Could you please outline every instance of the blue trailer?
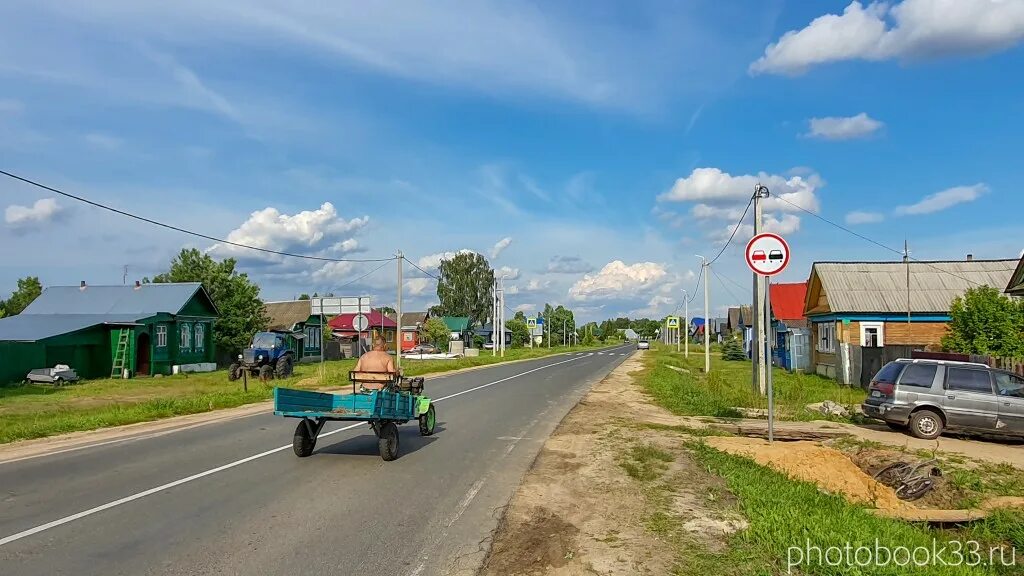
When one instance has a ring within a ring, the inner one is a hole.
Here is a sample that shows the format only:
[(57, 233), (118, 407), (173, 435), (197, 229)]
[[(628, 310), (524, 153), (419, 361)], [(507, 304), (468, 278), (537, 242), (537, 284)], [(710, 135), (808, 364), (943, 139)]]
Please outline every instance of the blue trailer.
[(389, 461), (397, 459), (399, 439), (397, 425), (413, 420), (418, 420), (421, 435), (428, 436), (433, 434), (436, 421), (436, 413), (432, 401), (422, 394), (423, 378), (406, 379), (393, 374), (366, 372), (352, 372), (353, 393), (344, 395), (276, 387), (274, 391), (274, 415), (300, 419), (293, 438), (293, 450), (298, 457), (306, 457), (313, 453), (318, 435), (327, 421), (364, 421), (370, 425), (378, 439), (378, 446), (382, 460)]

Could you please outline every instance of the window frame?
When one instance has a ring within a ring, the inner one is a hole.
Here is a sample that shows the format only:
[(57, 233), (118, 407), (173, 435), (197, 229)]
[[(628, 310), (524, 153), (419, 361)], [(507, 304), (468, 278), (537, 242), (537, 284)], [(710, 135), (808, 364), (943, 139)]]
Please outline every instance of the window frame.
[(179, 350), (185, 352), (192, 351), (192, 334), (191, 325), (186, 322), (181, 322), (179, 329)]
[(193, 349), (198, 352), (201, 352), (205, 351), (205, 336), (206, 332), (204, 323), (195, 323), (192, 327), (192, 339)]
[(815, 348), (817, 352), (834, 354), (836, 347), (836, 322), (821, 322), (816, 324), (817, 327)]
[[(915, 388), (930, 389), (934, 384), (939, 367), (937, 364), (913, 363), (908, 363), (899, 375), (898, 382), (898, 386), (907, 386)], [(932, 370), (931, 378), (926, 385), (906, 382), (904, 380), (909, 370), (915, 367), (918, 367)]]
[(160, 324), (155, 327), (154, 332), (155, 348), (167, 348), (167, 326), (163, 324)]
[(305, 335), (304, 350), (315, 350), (320, 348), (321, 344), (322, 327), (318, 326), (307, 326), (305, 329)]
[[(882, 348), (885, 346), (884, 337), (885, 326), (884, 322), (860, 322), (860, 342), (862, 347), (877, 348)], [(877, 345), (873, 346), (869, 346), (866, 341), (867, 333), (867, 329), (877, 329)]]
[[(1015, 398), (1024, 399), (1024, 377), (1008, 372), (996, 371), (998, 372), (993, 372), (993, 378), (995, 385), (997, 395), (1001, 397), (1010, 398)], [(998, 380), (1000, 376), (1004, 376), (1011, 381), (1011, 385), (1015, 379), (1020, 386), (1015, 389), (1018, 394), (1003, 394), (1004, 389), (1000, 387)]]
[(995, 385), (992, 372), (989, 370), (957, 366), (948, 366), (945, 368), (944, 383), (944, 387), (946, 391), (963, 392), (967, 392), (979, 394), (986, 394), (986, 392), (980, 390), (963, 388), (950, 388), (951, 375), (954, 371), (977, 372), (984, 372), (988, 377), (989, 387), (988, 394), (996, 397)]

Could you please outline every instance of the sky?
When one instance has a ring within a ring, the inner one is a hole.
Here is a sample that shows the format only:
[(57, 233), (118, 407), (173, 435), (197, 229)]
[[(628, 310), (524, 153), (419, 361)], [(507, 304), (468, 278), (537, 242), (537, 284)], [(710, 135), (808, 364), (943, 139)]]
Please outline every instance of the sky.
[[(385, 259), (399, 252), (431, 274), (442, 259), (464, 249), (479, 252), (504, 276), (508, 308), (532, 313), (548, 303), (570, 306), (583, 321), (624, 315), (658, 317), (677, 311), (688, 293), (691, 316), (704, 314), (698, 254), (714, 259), (709, 287), (712, 316), (750, 300), (750, 277), (741, 252), (752, 231), (751, 213), (739, 220), (756, 183), (768, 186), (764, 227), (787, 237), (793, 259), (778, 281), (804, 281), (814, 261), (895, 261), (899, 255), (836, 227), (840, 225), (869, 239), (920, 259), (1017, 258), (1024, 247), (1019, 136), (1024, 130), (1024, 0), (905, 0), (886, 3), (698, 0), (687, 2), (313, 2), (270, 0), (152, 3), (106, 0), (85, 3), (13, 0), (0, 4), (0, 169), (148, 218), (242, 244), (335, 259)], [(127, 283), (163, 271), (184, 246), (235, 259), (271, 301), (313, 292), (371, 296), (374, 305), (395, 305), (396, 263), (312, 261), (261, 254), (134, 221), (0, 176), (0, 294), (12, 291), (19, 276), (36, 275), (47, 285)], [(434, 281), (414, 266), (405, 265), (404, 309), (424, 309), (436, 301)]]

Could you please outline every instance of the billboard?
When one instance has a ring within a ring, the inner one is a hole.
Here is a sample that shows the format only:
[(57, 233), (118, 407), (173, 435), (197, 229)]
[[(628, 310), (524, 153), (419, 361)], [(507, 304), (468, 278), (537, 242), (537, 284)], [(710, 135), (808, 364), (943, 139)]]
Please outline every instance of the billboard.
[(364, 296), (362, 297), (316, 297), (310, 299), (312, 315), (318, 315), (335, 316), (343, 314), (363, 314), (371, 312), (370, 301), (370, 297)]

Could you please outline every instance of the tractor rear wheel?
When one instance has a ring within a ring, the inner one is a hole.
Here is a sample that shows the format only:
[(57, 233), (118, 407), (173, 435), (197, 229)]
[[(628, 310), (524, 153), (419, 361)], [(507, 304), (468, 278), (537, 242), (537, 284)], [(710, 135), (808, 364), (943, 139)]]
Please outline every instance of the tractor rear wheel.
[(429, 436), (433, 434), (436, 422), (436, 417), (434, 405), (432, 403), (428, 408), (427, 412), (419, 416), (419, 431), (422, 436)]
[(378, 446), (381, 457), (384, 461), (392, 461), (396, 459), (398, 455), (399, 445), (399, 435), (397, 425), (392, 422), (388, 422), (379, 427), (378, 442)]
[(229, 366), (228, 373), (228, 380), (233, 382), (237, 380), (240, 376), (240, 365), (237, 363), (233, 363)]
[(259, 370), (259, 380), (264, 382), (272, 380), (274, 375), (274, 371), (270, 365), (262, 365)]
[(293, 371), (292, 355), (287, 355), (278, 359), (276, 363), (275, 376), (280, 379), (282, 378), (286, 378), (292, 375)]

